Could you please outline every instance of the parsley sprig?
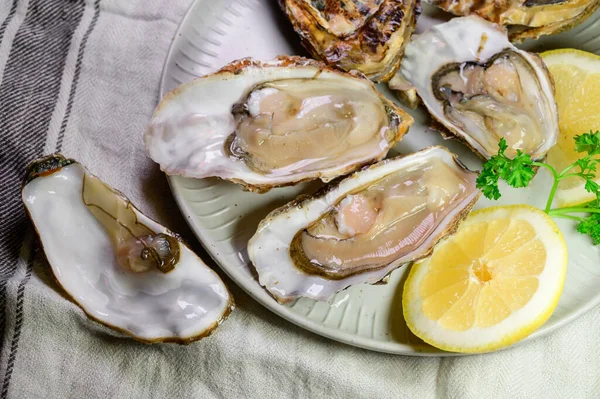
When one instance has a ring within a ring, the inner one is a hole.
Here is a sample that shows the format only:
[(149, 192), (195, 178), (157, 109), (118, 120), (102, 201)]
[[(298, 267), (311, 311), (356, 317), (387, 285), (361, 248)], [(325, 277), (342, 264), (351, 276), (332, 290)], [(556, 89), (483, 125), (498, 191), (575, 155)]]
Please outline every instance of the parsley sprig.
[[(535, 167), (542, 167), (549, 170), (554, 180), (544, 211), (551, 216), (572, 219), (578, 221), (577, 231), (590, 236), (595, 245), (600, 244), (600, 186), (596, 181), (597, 166), (600, 161), (600, 131), (591, 132), (575, 136), (575, 150), (582, 154), (581, 158), (560, 172), (547, 163), (533, 161), (529, 155), (518, 150), (514, 158), (508, 157), (505, 153), (508, 147), (504, 139), (500, 140), (498, 154), (493, 156), (485, 163), (477, 181), (477, 187), (481, 189), (484, 196), (495, 200), (499, 199), (501, 195), (498, 185), (500, 180), (506, 181), (508, 185), (516, 188), (527, 187), (535, 175)], [(554, 197), (560, 181), (570, 177), (579, 177), (585, 181), (584, 188), (595, 196), (594, 200), (583, 206), (552, 208)], [(589, 213), (587, 217), (573, 215), (573, 214)]]

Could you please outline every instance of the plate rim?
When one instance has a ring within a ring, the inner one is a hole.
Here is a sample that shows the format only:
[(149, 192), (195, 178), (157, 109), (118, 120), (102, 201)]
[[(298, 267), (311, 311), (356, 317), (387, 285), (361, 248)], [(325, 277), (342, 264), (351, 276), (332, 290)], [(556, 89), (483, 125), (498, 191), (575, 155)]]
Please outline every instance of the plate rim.
[[(251, 280), (233, 267), (229, 267), (207, 243), (208, 239), (204, 237), (207, 233), (193, 222), (195, 215), (189, 207), (175, 180), (179, 177), (165, 174), (170, 189), (177, 205), (194, 235), (206, 252), (220, 269), (239, 287), (261, 305), (283, 319), (307, 331), (338, 342), (367, 350), (396, 355), (423, 357), (445, 357), (468, 356), (480, 354), (497, 352), (517, 347), (525, 343), (547, 335), (577, 319), (600, 304), (600, 294), (576, 311), (569, 314), (547, 328), (543, 326), (519, 342), (499, 350), (474, 354), (444, 351), (426, 344), (410, 345), (392, 341), (383, 341), (364, 337), (341, 330), (326, 327), (289, 310), (286, 306), (280, 304), (255, 280)], [(175, 51), (177, 40), (196, 6), (206, 0), (194, 0), (190, 5), (181, 19), (172, 39), (162, 67), (159, 89), (158, 102), (167, 94), (165, 87), (168, 67)]]

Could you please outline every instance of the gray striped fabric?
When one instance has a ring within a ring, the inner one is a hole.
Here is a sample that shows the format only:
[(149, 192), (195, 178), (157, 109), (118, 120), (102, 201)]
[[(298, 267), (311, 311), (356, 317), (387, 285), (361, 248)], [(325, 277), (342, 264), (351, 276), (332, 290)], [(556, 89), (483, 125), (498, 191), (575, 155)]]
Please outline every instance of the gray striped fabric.
[[(27, 5), (27, 11), (12, 41), (0, 86), (0, 128), (4, 139), (0, 157), (5, 172), (0, 189), (0, 305), (3, 311), (0, 320), (0, 329), (5, 332), (2, 349), (8, 353), (5, 375), (0, 396), (7, 397), (18, 348), (23, 320), (23, 308), (25, 287), (31, 275), (33, 262), (32, 239), (26, 239), (26, 234), (31, 237), (30, 228), (19, 199), (20, 185), (24, 168), (30, 159), (42, 155), (46, 141), (46, 136), (54, 107), (57, 101), (66, 59), (76, 29), (81, 22), (85, 5), (83, 2), (49, 2), (42, 0), (31, 0)], [(15, 317), (11, 340), (7, 340), (9, 331), (6, 327), (6, 296), (11, 293), (7, 288), (8, 283), (17, 283)], [(7, 16), (0, 28), (2, 38), (16, 14), (18, 0), (14, 0)], [(20, 251), (25, 254), (26, 260), (19, 262)], [(17, 273), (19, 266), (25, 269), (24, 275)]]
[(600, 390), (600, 339), (600, 309), (596, 309), (551, 336), (496, 354), (445, 359), (400, 357), (369, 352), (330, 341), (300, 329), (266, 311), (228, 281), (239, 307), (213, 336), (189, 346), (140, 344), (116, 335), (88, 319), (81, 310), (68, 301), (52, 279), (46, 261), (20, 203), (19, 190), (25, 164), (37, 156), (59, 150), (81, 161), (100, 177), (128, 195), (144, 211), (181, 234), (198, 249), (199, 245), (193, 238), (173, 202), (166, 180), (144, 153), (141, 135), (157, 101), (161, 70), (174, 33), (191, 0), (1, 0), (0, 5), (0, 331), (2, 335), (0, 358), (0, 398), (178, 398), (182, 397), (281, 398), (374, 398), (395, 397), (485, 398), (492, 397), (527, 398), (598, 398)]

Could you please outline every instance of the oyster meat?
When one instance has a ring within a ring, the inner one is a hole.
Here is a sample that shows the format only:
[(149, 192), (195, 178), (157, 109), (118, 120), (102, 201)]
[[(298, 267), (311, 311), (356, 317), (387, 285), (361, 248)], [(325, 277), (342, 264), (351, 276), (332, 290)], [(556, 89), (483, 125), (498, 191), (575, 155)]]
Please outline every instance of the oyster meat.
[(494, 0), (429, 0), (430, 3), (457, 16), (477, 15), (490, 21), (508, 27), (510, 40), (519, 42), (527, 38), (536, 39), (541, 36), (559, 33), (575, 26), (583, 21), (597, 10), (600, 5), (600, 0), (506, 0), (502, 1)]
[(508, 145), (507, 155), (514, 156), (519, 149), (529, 154), (535, 159), (542, 159), (556, 142), (558, 135), (558, 114), (554, 96), (553, 83), (546, 67), (538, 56), (518, 49), (509, 42), (504, 29), (476, 16), (456, 18), (437, 26), (415, 37), (407, 47), (400, 73), (414, 88), (443, 133), (458, 137), (486, 160), (498, 152), (498, 141), (503, 137)]
[(233, 300), (220, 278), (172, 232), (144, 215), (121, 194), (108, 186), (75, 161), (56, 154), (34, 161), (28, 168), (22, 192), (22, 200), (38, 234), (55, 279), (73, 301), (92, 319), (106, 326), (129, 335), (142, 342), (165, 342), (188, 343), (209, 335), (227, 316), (233, 308)]
[(417, 18), (420, 13), (420, 0), (279, 0), (284, 10), (301, 39), (303, 44), (315, 58), (322, 60), (328, 64), (347, 71), (358, 70), (374, 81), (388, 81), (399, 67), (404, 48), (414, 30)]
[(304, 196), (272, 212), (260, 223), (257, 231), (248, 243), (248, 254), (259, 275), (259, 282), (281, 303), (302, 297), (324, 300), (334, 293), (354, 284), (379, 282), (395, 269), (403, 264), (428, 256), (437, 242), (455, 230), (474, 205), (480, 193), (475, 186), (476, 174), (466, 169), (451, 152), (442, 147), (432, 147), (410, 155), (385, 160), (359, 171), (335, 184), (329, 185), (312, 197)]
[(158, 106), (145, 134), (145, 142), (149, 155), (168, 174), (199, 178), (214, 176), (241, 184), (248, 190), (262, 192), (271, 188), (319, 178), (325, 182), (383, 158), (391, 147), (405, 134), (412, 121), (410, 116), (380, 94), (371, 82), (358, 74), (349, 74), (331, 69), (319, 62), (299, 57), (282, 56), (273, 61), (263, 62), (246, 59), (236, 61), (215, 73), (184, 84), (166, 96)]

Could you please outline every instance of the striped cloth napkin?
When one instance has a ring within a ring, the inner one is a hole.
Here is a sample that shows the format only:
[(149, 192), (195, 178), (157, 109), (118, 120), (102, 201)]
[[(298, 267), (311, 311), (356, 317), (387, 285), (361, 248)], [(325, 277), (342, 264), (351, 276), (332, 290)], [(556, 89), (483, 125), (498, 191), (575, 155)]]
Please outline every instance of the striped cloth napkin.
[(176, 208), (164, 177), (146, 157), (140, 136), (158, 100), (159, 77), (172, 37), (191, 0), (4, 0), (0, 4), (0, 329), (3, 338), (0, 359), (0, 398), (262, 398), (491, 398), (596, 398), (600, 396), (600, 309), (595, 309), (552, 335), (495, 354), (449, 358), (419, 358), (380, 354), (340, 344), (309, 333), (271, 314), (227, 280), (239, 306), (213, 336), (189, 346), (166, 344), (146, 345), (112, 335), (110, 331), (86, 318), (82, 311), (68, 300), (51, 278), (46, 261), (20, 203), (20, 185), (26, 163), (40, 155), (59, 151), (77, 159), (111, 185), (125, 192), (143, 211), (184, 235), (207, 261)]

